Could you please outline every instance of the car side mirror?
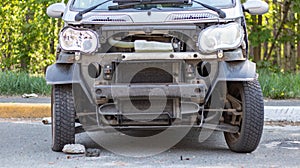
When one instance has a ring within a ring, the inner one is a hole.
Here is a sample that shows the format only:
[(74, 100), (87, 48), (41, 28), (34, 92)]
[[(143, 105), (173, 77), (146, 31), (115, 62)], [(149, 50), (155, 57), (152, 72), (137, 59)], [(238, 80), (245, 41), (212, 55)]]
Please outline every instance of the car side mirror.
[(267, 13), (269, 9), (269, 5), (265, 2), (261, 0), (247, 0), (244, 4), (243, 2), (243, 7), (244, 11), (249, 13), (253, 15), (261, 15)]
[(63, 3), (55, 3), (53, 4), (48, 7), (46, 12), (49, 17), (57, 18), (61, 18), (66, 8), (66, 5)]

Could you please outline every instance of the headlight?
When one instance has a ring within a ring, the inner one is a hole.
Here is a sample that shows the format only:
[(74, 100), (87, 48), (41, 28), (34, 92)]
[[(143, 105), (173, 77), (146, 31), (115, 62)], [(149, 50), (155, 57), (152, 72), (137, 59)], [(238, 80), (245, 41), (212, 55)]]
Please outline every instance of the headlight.
[(211, 26), (203, 30), (199, 35), (198, 42), (199, 46), (199, 50), (205, 53), (211, 53), (220, 50), (230, 49), (234, 49), (240, 46), (242, 42), (244, 37), (244, 33), (242, 28), (239, 24), (235, 23), (228, 23), (230, 24), (223, 25), (219, 25)]
[(65, 27), (61, 32), (59, 40), (60, 44), (62, 49), (68, 51), (78, 51), (86, 53), (91, 53), (96, 51), (98, 47), (98, 37), (97, 33), (91, 30), (85, 30), (77, 29), (69, 27)]

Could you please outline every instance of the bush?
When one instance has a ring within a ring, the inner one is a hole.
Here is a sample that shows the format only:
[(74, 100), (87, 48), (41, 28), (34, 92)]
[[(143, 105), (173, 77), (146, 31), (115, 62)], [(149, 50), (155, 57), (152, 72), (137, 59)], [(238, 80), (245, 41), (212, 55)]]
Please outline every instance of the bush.
[(259, 80), (263, 91), (264, 97), (276, 99), (295, 98), (300, 98), (300, 75), (299, 73), (295, 73), (285, 72), (282, 70), (280, 71), (268, 68), (263, 68), (258, 70), (259, 76)]
[(55, 58), (55, 52), (57, 43), (57, 35), (62, 24), (62, 20), (50, 18), (46, 15), (46, 9), (51, 3), (58, 2), (54, 0), (29, 0), (25, 1), (13, 0), (1, 0), (0, 17), (1, 15), (0, 24), (1, 27), (0, 32), (0, 71), (13, 70), (20, 70), (32, 73), (43, 73), (46, 67), (54, 62)]
[[(275, 71), (272, 69), (265, 68), (261, 68), (257, 70), (259, 74), (259, 79), (263, 92), (265, 98), (279, 99), (292, 98), (300, 98), (300, 73), (290, 73), (282, 71)], [(37, 75), (29, 74), (25, 72), (17, 72), (9, 71), (1, 72), (0, 70), (0, 95), (21, 95), (27, 93), (35, 93), (41, 95), (50, 96), (51, 92), (51, 86), (47, 85), (45, 80), (44, 75)]]
[(51, 92), (51, 86), (47, 85), (45, 79), (43, 75), (31, 75), (27, 73), (23, 72), (10, 72), (12, 71), (2, 72), (0, 70), (0, 95), (21, 95), (26, 93), (28, 94), (33, 93), (41, 95), (45, 95), (49, 96)]

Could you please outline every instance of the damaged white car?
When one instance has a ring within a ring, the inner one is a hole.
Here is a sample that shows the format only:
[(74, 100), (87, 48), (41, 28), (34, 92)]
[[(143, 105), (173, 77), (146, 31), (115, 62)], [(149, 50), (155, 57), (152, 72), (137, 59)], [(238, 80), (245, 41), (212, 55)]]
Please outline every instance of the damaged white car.
[[(52, 131), (53, 141), (52, 150), (61, 151), (65, 144), (71, 144), (75, 142), (75, 134), (81, 130), (90, 131), (101, 129), (111, 128), (122, 131), (126, 129), (135, 130), (159, 130), (163, 131), (169, 128), (205, 128), (224, 132), (225, 138), (229, 148), (236, 152), (251, 152), (257, 148), (262, 134), (264, 119), (264, 108), (262, 92), (257, 77), (255, 64), (248, 60), (248, 43), (244, 12), (252, 14), (265, 14), (268, 10), (268, 6), (265, 2), (258, 0), (249, 0), (243, 4), (238, 0), (100, 0), (69, 0), (68, 4), (58, 3), (48, 6), (47, 13), (50, 17), (63, 18), (65, 25), (59, 35), (56, 63), (48, 67), (46, 75), (47, 83), (53, 85), (52, 98)], [(75, 127), (76, 122), (80, 123), (80, 127)]]

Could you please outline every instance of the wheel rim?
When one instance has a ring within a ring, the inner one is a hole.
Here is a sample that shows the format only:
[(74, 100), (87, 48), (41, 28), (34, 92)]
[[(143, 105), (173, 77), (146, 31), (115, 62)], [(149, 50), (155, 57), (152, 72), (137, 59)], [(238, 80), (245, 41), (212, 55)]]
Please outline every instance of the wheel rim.
[[(240, 116), (239, 125), (238, 123), (239, 129), (240, 130), (236, 133), (225, 133), (227, 134), (227, 138), (229, 139), (231, 143), (233, 143), (237, 142), (241, 135), (241, 130), (243, 125), (242, 124), (243, 118), (243, 114), (245, 110), (244, 107), (244, 94), (243, 85), (241, 84), (234, 84), (230, 86), (229, 91), (230, 91), (229, 94), (241, 102), (241, 106), (242, 108), (240, 112), (242, 112), (242, 115)], [(231, 121), (232, 119), (232, 115), (230, 119)], [(231, 101), (230, 103), (232, 103)]]

